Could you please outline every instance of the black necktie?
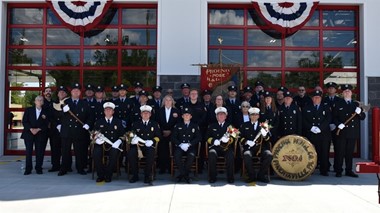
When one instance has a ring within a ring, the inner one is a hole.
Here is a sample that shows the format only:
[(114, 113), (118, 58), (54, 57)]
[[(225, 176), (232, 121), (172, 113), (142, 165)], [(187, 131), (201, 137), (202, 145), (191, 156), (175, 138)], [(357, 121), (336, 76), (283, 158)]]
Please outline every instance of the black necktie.
[(232, 98), (231, 103), (231, 104), (235, 104), (235, 102)]
[(318, 105), (315, 105), (315, 110), (318, 110)]
[(351, 102), (349, 101), (347, 101), (347, 103), (349, 106)]
[(223, 126), (222, 122), (220, 125), (221, 129)]
[(111, 124), (111, 123), (110, 119), (107, 119), (107, 123), (110, 124)]
[(77, 105), (77, 100), (74, 100), (74, 105)]

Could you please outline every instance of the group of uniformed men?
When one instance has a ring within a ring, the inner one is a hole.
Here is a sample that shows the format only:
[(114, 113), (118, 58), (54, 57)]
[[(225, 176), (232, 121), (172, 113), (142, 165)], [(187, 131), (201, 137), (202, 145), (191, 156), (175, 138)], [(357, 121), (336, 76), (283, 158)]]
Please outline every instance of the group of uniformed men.
[[(139, 180), (138, 171), (138, 161), (143, 155), (146, 160), (143, 183), (152, 184), (152, 168), (157, 148), (159, 173), (164, 173), (170, 171), (170, 162), (169, 149), (173, 148), (173, 156), (180, 173), (176, 180), (190, 183), (189, 172), (200, 146), (199, 172), (201, 173), (207, 159), (210, 184), (218, 180), (216, 167), (218, 156), (225, 156), (227, 181), (234, 183), (234, 172), (240, 169), (242, 160), (245, 164), (249, 182), (256, 181), (269, 182), (268, 172), (272, 159), (271, 146), (282, 136), (294, 134), (306, 136), (315, 147), (318, 155), (320, 175), (328, 176), (329, 166), (329, 147), (333, 141), (335, 155), (333, 163), (337, 178), (342, 176), (343, 160), (345, 160), (345, 176), (358, 177), (352, 170), (352, 160), (355, 144), (360, 135), (359, 122), (365, 118), (365, 114), (356, 101), (352, 100), (352, 85), (341, 85), (342, 97), (337, 96), (338, 85), (332, 81), (326, 85), (328, 94), (324, 97), (321, 90), (316, 90), (311, 93), (311, 98), (307, 95), (303, 86), (299, 87), (298, 95), (293, 98), (293, 94), (284, 87), (279, 87), (275, 99), (270, 92), (264, 90), (264, 84), (258, 80), (253, 88), (249, 86), (244, 88), (239, 98), (237, 86), (229, 86), (226, 98), (219, 95), (212, 102), (212, 91), (204, 90), (200, 99), (197, 89), (192, 89), (188, 83), (181, 84), (182, 97), (174, 101), (172, 94), (162, 95), (162, 88), (158, 86), (152, 88), (152, 97), (144, 90), (141, 82), (134, 83), (134, 95), (127, 97), (127, 86), (123, 84), (112, 87), (112, 97), (106, 101), (103, 86), (85, 85), (85, 97), (81, 98), (82, 86), (77, 83), (73, 84), (70, 93), (65, 86), (57, 86), (57, 103), (62, 103), (59, 111), (53, 107), (50, 88), (46, 88), (43, 93), (44, 99), (42, 109), (48, 121), (42, 131), (36, 133), (37, 126), (31, 126), (26, 116), (33, 112), (25, 113), (23, 121), (25, 135), (31, 134), (31, 137), (24, 137), (26, 145), (32, 143), (32, 149), (28, 148), (27, 159), (31, 159), (31, 153), (38, 134), (47, 134), (42, 140), (50, 139), (52, 166), (49, 172), (58, 171), (58, 176), (62, 176), (72, 171), (71, 147), (73, 144), (75, 156), (75, 166), (78, 173), (84, 175), (92, 169), (92, 160), (98, 176), (96, 182), (110, 182), (116, 165), (120, 158), (122, 149), (129, 147), (126, 157), (132, 175), (129, 181), (133, 183)], [(229, 144), (233, 139), (229, 133), (234, 129), (239, 129), (238, 152)], [(261, 157), (261, 166), (257, 174), (252, 167), (252, 157)], [(89, 156), (90, 130), (96, 130), (100, 134), (92, 135), (93, 147)], [(36, 167), (37, 174), (42, 174), (41, 156)], [(30, 174), (32, 169), (30, 161), (24, 175)], [(35, 106), (26, 112), (39, 108), (41, 95)], [(108, 164), (104, 164), (104, 155), (108, 155)], [(38, 112), (34, 118), (41, 119)], [(267, 123), (269, 127), (265, 128), (263, 123)], [(182, 156), (187, 156), (185, 163)]]

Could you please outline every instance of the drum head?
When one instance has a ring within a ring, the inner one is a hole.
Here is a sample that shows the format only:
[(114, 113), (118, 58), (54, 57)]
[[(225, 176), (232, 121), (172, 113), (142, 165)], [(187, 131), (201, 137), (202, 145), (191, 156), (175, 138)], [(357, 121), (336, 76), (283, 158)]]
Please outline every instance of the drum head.
[(317, 154), (314, 147), (306, 138), (296, 135), (289, 135), (281, 138), (277, 141), (272, 150), (273, 156), (272, 166), (275, 172), (281, 177), (287, 180), (299, 181), (304, 180), (310, 176), (314, 171), (317, 164)]

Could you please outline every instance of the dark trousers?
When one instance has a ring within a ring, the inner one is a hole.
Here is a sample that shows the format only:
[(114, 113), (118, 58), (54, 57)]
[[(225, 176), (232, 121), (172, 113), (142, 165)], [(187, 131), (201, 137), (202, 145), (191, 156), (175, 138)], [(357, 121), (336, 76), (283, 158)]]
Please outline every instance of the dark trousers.
[(327, 141), (320, 137), (319, 138), (311, 139), (310, 140), (311, 142), (314, 146), (316, 150), (318, 158), (319, 166), (320, 173), (327, 173), (329, 169), (329, 155), (330, 145), (330, 141)]
[(42, 134), (38, 133), (38, 134), (33, 136), (32, 138), (24, 139), (24, 143), (26, 148), (26, 160), (25, 171), (30, 172), (32, 171), (33, 166), (32, 164), (33, 146), (35, 147), (35, 151), (36, 161), (35, 170), (38, 171), (42, 171), (42, 167), (43, 163), (45, 150), (47, 141), (46, 143), (47, 137)]
[[(143, 146), (144, 147), (140, 147), (146, 162), (146, 166), (144, 172), (145, 179), (146, 178), (150, 178), (152, 174), (152, 170), (155, 156), (155, 148), (151, 147), (147, 147)], [(128, 154), (128, 159), (131, 172), (133, 176), (134, 177), (138, 177), (138, 154), (137, 147), (136, 145), (132, 145)]]
[(337, 144), (337, 154), (336, 152), (337, 158), (337, 162), (336, 166), (334, 165), (335, 170), (336, 168), (336, 172), (341, 173), (343, 170), (343, 160), (345, 160), (345, 171), (348, 172), (352, 171), (353, 159), (353, 154), (356, 141), (357, 140), (352, 138), (338, 137)]
[[(243, 151), (243, 158), (249, 179), (256, 179), (255, 173), (253, 167), (253, 157), (255, 157), (257, 152), (258, 147), (253, 147), (251, 148)], [(259, 177), (264, 177), (267, 173), (272, 161), (273, 157), (273, 156), (270, 150), (265, 150), (260, 153), (260, 167), (259, 171), (257, 175)]]
[(217, 170), (216, 165), (218, 156), (223, 156), (225, 157), (227, 178), (229, 180), (233, 180), (234, 178), (234, 155), (232, 147), (225, 151), (221, 147), (217, 146), (218, 147), (213, 147), (209, 149), (208, 155), (209, 173), (209, 177), (211, 180), (215, 180), (217, 175)]
[[(106, 151), (103, 149), (103, 145), (99, 145), (95, 144), (93, 149), (93, 153), (92, 157), (94, 162), (95, 170), (96, 168), (97, 176), (100, 178), (112, 178), (112, 174), (116, 166), (116, 165), (120, 151), (114, 148), (110, 148), (110, 150)], [(105, 164), (104, 159), (105, 155), (108, 155), (108, 162), (109, 163)]]
[(162, 172), (163, 171), (169, 170), (170, 166), (170, 157), (169, 146), (170, 136), (166, 137), (163, 137), (162, 140), (160, 140), (157, 152), (158, 156), (158, 166)]
[(71, 147), (73, 144), (75, 156), (75, 162), (76, 170), (79, 172), (85, 171), (84, 170), (87, 163), (87, 157), (88, 149), (87, 144), (85, 139), (75, 138), (62, 138), (62, 162), (61, 171), (67, 172), (67, 171), (71, 170), (72, 157), (71, 154)]
[[(174, 156), (175, 163), (179, 169), (180, 175), (181, 176), (188, 177), (189, 175), (190, 170), (195, 158), (195, 151), (194, 147), (190, 147), (186, 152), (184, 151), (179, 147), (175, 147)], [(187, 157), (185, 162), (183, 162), (182, 157), (182, 156), (186, 156)]]
[(50, 129), (49, 130), (49, 140), (51, 152), (51, 160), (52, 168), (56, 169), (60, 169), (61, 161), (61, 140), (60, 133), (54, 128)]
[[(337, 145), (338, 136), (336, 134), (336, 130), (331, 132), (332, 139), (329, 144), (329, 150), (331, 146), (331, 142), (333, 144), (334, 156), (334, 164), (333, 166), (335, 172), (336, 170), (336, 166), (335, 166), (337, 163), (338, 158), (337, 157), (338, 143)], [(330, 162), (329, 165), (330, 166), (331, 166)]]

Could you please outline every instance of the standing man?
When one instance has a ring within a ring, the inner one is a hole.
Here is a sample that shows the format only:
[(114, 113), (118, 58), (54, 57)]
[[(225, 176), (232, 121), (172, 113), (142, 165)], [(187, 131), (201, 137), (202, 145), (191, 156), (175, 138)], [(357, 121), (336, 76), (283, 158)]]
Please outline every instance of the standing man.
[[(341, 177), (343, 169), (343, 160), (345, 160), (345, 175), (352, 177), (358, 177), (358, 175), (352, 171), (352, 167), (353, 155), (354, 150), (356, 141), (360, 138), (360, 121), (365, 119), (366, 115), (360, 107), (358, 102), (352, 100), (352, 85), (346, 84), (341, 86), (342, 91), (344, 100), (337, 102), (333, 113), (333, 117), (335, 124), (338, 128), (339, 134), (337, 138), (337, 152), (336, 154), (337, 158), (336, 163), (337, 163), (334, 167), (336, 171), (336, 177)], [(351, 116), (355, 116), (351, 119), (350, 118)]]
[(241, 103), (239, 99), (237, 97), (237, 87), (233, 85), (228, 87), (228, 96), (225, 101), (226, 108), (227, 107), (230, 111), (230, 117), (234, 117), (236, 115), (240, 112), (240, 107)]
[[(75, 159), (76, 163), (76, 167), (78, 174), (85, 175), (88, 173), (84, 170), (87, 164), (87, 156), (88, 150), (89, 132), (90, 126), (88, 125), (93, 123), (93, 119), (91, 114), (91, 110), (88, 104), (84, 100), (80, 99), (81, 91), (81, 87), (79, 83), (75, 83), (72, 87), (71, 94), (71, 98), (65, 100), (65, 106), (62, 107), (64, 114), (62, 118), (61, 134), (62, 142), (62, 165), (58, 176), (62, 176), (66, 174), (70, 170), (71, 162), (71, 146), (74, 146)], [(75, 119), (70, 112), (74, 114), (79, 120)], [(84, 124), (83, 126), (79, 121), (80, 119)]]
[(150, 98), (148, 102), (149, 104), (147, 105), (154, 106), (154, 110), (157, 112), (161, 107), (163, 103), (162, 102), (162, 87), (160, 86), (156, 86), (152, 88), (153, 96), (153, 97), (151, 100)]
[(300, 106), (301, 112), (306, 105), (311, 104), (312, 104), (312, 101), (310, 97), (306, 94), (306, 90), (304, 86), (299, 86), (298, 89), (298, 95), (294, 97), (294, 102), (299, 108)]
[(143, 89), (143, 84), (140, 82), (138, 81), (134, 83), (134, 90), (135, 94), (131, 96), (130, 95), (130, 99), (133, 104), (137, 104), (139, 103), (139, 99), (140, 93)]
[(95, 88), (95, 92), (94, 113), (95, 122), (96, 121), (100, 119), (104, 118), (104, 110), (103, 106), (105, 102), (104, 99), (104, 88), (100, 85)]
[[(122, 147), (122, 142), (121, 137), (124, 135), (125, 131), (122, 125), (122, 121), (119, 119), (113, 116), (114, 112), (115, 105), (111, 102), (107, 102), (103, 104), (104, 112), (104, 117), (96, 121), (94, 125), (94, 130), (97, 130), (113, 143), (112, 145), (105, 143), (105, 141), (100, 138), (96, 138), (93, 150), (93, 159), (98, 178), (97, 177), (96, 182), (112, 182), (112, 175), (117, 163), (120, 152), (119, 147)], [(106, 166), (103, 162), (103, 158), (106, 153), (109, 157), (108, 163)]]
[[(256, 107), (253, 107), (248, 110), (249, 116), (250, 121), (243, 123), (240, 127), (240, 132), (241, 142), (243, 146), (243, 158), (248, 175), (248, 182), (252, 182), (258, 180), (265, 183), (269, 183), (270, 181), (267, 173), (273, 158), (273, 156), (271, 152), (270, 135), (266, 129), (261, 127), (258, 120), (260, 116), (260, 109)], [(256, 178), (253, 168), (252, 161), (251, 159), (256, 156), (260, 156), (260, 162), (261, 162), (259, 171)], [(258, 138), (255, 137), (260, 134)]]
[(181, 110), (185, 107), (190, 103), (190, 84), (186, 83), (183, 83), (180, 87), (181, 89), (182, 97), (176, 100), (176, 101), (175, 105), (177, 109)]
[(252, 97), (253, 101), (259, 104), (258, 107), (260, 107), (262, 96), (264, 92), (264, 83), (258, 80), (258, 81), (255, 82), (255, 91)]
[[(52, 116), (50, 120), (50, 124), (51, 126), (50, 131), (52, 132), (50, 140), (51, 158), (52, 168), (47, 172), (55, 172), (60, 170), (61, 166), (61, 155), (62, 157), (61, 151), (62, 147), (61, 144), (62, 144), (60, 132), (61, 130), (61, 122), (63, 114), (63, 113), (64, 112), (53, 109)], [(57, 90), (57, 95), (58, 99), (55, 104), (58, 104), (68, 96), (68, 92), (65, 86), (59, 86)], [(70, 161), (70, 169), (71, 167), (72, 161), (71, 163)]]
[(296, 104), (293, 103), (293, 99), (291, 94), (289, 91), (285, 91), (284, 94), (284, 104), (279, 110), (279, 135), (280, 139), (281, 137), (293, 134), (302, 135), (302, 117), (301, 112), (299, 108)]
[(21, 137), (24, 141), (26, 149), (26, 166), (25, 170), (24, 175), (30, 175), (33, 167), (32, 162), (33, 146), (35, 146), (36, 159), (36, 163), (35, 168), (37, 174), (43, 174), (42, 170), (42, 166), (43, 162), (46, 143), (47, 137), (47, 132), (49, 121), (47, 115), (47, 111), (42, 108), (44, 102), (44, 98), (41, 96), (37, 96), (34, 102), (34, 106), (27, 108), (23, 116), (22, 123), (24, 127)]
[[(174, 145), (174, 158), (175, 162), (179, 169), (180, 174), (177, 178), (177, 182), (179, 182), (183, 179), (188, 183), (192, 183), (189, 177), (189, 173), (192, 165), (195, 158), (197, 147), (201, 141), (202, 137), (200, 131), (199, 126), (191, 121), (192, 116), (189, 108), (184, 108), (182, 114), (183, 122), (178, 123), (173, 129), (173, 133), (171, 136), (171, 140)], [(185, 164), (183, 163), (182, 158), (183, 155), (186, 155), (187, 157)]]
[(114, 116), (122, 120), (123, 126), (127, 130), (129, 130), (131, 126), (130, 117), (131, 112), (133, 105), (132, 101), (128, 98), (127, 97), (127, 89), (128, 89), (127, 85), (123, 84), (120, 84), (118, 88), (119, 90), (119, 98), (114, 101), (115, 107), (115, 112)]
[(284, 94), (287, 90), (288, 92), (288, 89), (286, 87), (282, 86), (280, 87), (279, 87), (277, 92), (276, 95), (276, 99), (275, 103), (278, 110), (279, 109), (284, 105)]
[(230, 124), (226, 122), (227, 114), (227, 109), (224, 107), (219, 107), (215, 109), (215, 113), (217, 118), (217, 122), (212, 124), (208, 128), (208, 132), (207, 141), (209, 145), (208, 155), (209, 171), (209, 183), (215, 183), (217, 174), (216, 165), (218, 156), (225, 156), (226, 165), (227, 183), (234, 183), (234, 146), (229, 146), (226, 151), (219, 145), (222, 143), (227, 143), (230, 139), (223, 135), (227, 132), (227, 128)]
[[(151, 185), (152, 183), (152, 169), (155, 158), (155, 150), (159, 141), (161, 137), (161, 131), (159, 126), (157, 122), (151, 119), (151, 115), (152, 107), (147, 105), (140, 106), (141, 116), (141, 120), (136, 121), (132, 125), (132, 130), (136, 136), (131, 141), (131, 145), (128, 156), (129, 163), (132, 175), (133, 175), (129, 182), (134, 183), (139, 180), (138, 173), (138, 149), (141, 149), (141, 151), (146, 160), (146, 164), (144, 172), (144, 183)], [(143, 145), (138, 144), (142, 141)], [(139, 148), (136, 146), (140, 146)]]
[(111, 97), (112, 95), (111, 99), (109, 99), (110, 101), (114, 103), (115, 101), (119, 99), (119, 87), (116, 85), (114, 85), (111, 90)]
[(328, 176), (329, 160), (329, 151), (331, 138), (331, 134), (330, 130), (329, 125), (331, 121), (331, 112), (329, 107), (322, 104), (322, 92), (318, 91), (312, 92), (312, 104), (306, 105), (302, 111), (303, 125), (305, 135), (315, 147), (317, 153), (319, 165), (320, 174), (324, 176)]

